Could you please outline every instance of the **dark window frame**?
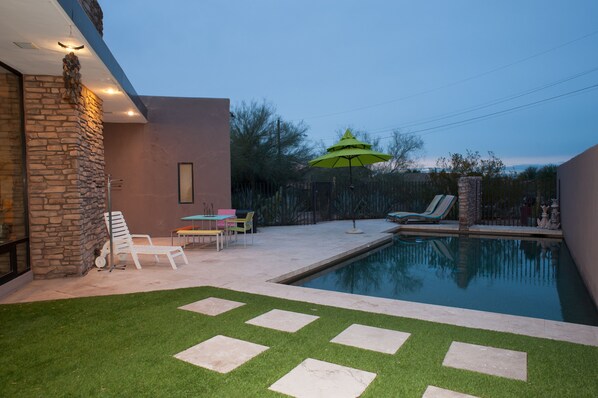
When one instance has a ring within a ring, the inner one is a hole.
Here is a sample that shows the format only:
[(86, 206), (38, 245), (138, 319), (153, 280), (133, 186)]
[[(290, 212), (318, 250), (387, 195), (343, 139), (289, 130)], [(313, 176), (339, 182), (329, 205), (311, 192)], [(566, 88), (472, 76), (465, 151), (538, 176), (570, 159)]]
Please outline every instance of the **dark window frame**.
[[(194, 178), (193, 163), (191, 162), (179, 162), (177, 166), (178, 176), (178, 203), (181, 204), (194, 204)], [(191, 177), (191, 200), (189, 201), (182, 201), (181, 194), (181, 166), (183, 166), (190, 165)]]
[[(0, 254), (4, 254), (8, 253), (10, 257), (10, 272), (0, 277), (0, 285), (5, 283), (22, 275), (31, 270), (30, 253), (30, 244), (29, 239), (30, 235), (28, 213), (29, 215), (28, 198), (28, 191), (26, 165), (27, 159), (25, 129), (25, 97), (23, 80), (23, 76), (20, 72), (0, 61), (0, 67), (4, 68), (18, 77), (20, 98), (20, 124), (22, 151), (22, 176), (24, 193), (23, 204), (25, 211), (24, 217), (25, 237), (14, 241), (0, 243)], [(26, 245), (25, 266), (23, 271), (19, 272), (17, 262), (16, 251), (17, 245)]]

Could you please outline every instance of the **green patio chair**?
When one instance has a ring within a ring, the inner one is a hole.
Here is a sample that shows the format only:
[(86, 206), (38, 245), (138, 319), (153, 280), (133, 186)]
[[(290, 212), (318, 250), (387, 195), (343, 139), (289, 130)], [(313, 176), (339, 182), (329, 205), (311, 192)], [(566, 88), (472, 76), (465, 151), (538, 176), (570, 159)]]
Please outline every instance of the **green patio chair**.
[(226, 219), (228, 225), (229, 223), (228, 230), (235, 233), (235, 241), (239, 232), (243, 232), (244, 236), (244, 247), (246, 247), (247, 239), (247, 232), (250, 231), (251, 233), (252, 245), (253, 243), (253, 220), (254, 212), (248, 212), (245, 218), (238, 218)]

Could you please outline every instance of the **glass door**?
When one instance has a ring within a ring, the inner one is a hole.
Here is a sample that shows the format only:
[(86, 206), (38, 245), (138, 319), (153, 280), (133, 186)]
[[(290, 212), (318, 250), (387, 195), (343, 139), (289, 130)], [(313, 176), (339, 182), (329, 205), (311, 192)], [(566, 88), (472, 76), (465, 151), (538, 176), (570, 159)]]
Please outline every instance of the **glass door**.
[(0, 63), (0, 284), (4, 283), (29, 270), (28, 226), (27, 213), (24, 143), (21, 76)]

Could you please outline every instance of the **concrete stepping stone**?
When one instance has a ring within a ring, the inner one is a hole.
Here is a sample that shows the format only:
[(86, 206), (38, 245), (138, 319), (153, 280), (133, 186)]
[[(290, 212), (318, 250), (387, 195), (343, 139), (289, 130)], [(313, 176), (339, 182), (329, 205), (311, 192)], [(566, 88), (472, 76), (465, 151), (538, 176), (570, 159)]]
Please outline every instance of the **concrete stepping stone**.
[(245, 305), (244, 303), (223, 299), (212, 297), (211, 297), (183, 306), (179, 307), (179, 309), (186, 310), (203, 314), (211, 316), (215, 316), (226, 312), (238, 307)]
[(343, 398), (356, 397), (360, 396), (374, 379), (377, 374), (369, 372), (308, 358), (272, 385), (269, 389), (280, 393), (299, 398), (313, 398), (317, 397), (328, 398)]
[(228, 373), (261, 353), (269, 348), (269, 347), (249, 342), (220, 335), (218, 335), (205, 341), (175, 355), (176, 358), (194, 365), (215, 371), (221, 373)]
[(473, 371), (496, 376), (518, 380), (527, 381), (527, 353), (491, 347), (477, 345), (458, 342), (452, 342), (443, 362), (444, 366)]
[(409, 337), (409, 333), (357, 324), (353, 324), (331, 340), (330, 342), (388, 354), (395, 354)]
[(422, 397), (423, 398), (478, 398), (478, 397), (449, 390), (433, 386), (428, 386)]
[(245, 323), (286, 332), (295, 332), (319, 318), (320, 317), (311, 315), (287, 311), (275, 309), (266, 313), (245, 322)]

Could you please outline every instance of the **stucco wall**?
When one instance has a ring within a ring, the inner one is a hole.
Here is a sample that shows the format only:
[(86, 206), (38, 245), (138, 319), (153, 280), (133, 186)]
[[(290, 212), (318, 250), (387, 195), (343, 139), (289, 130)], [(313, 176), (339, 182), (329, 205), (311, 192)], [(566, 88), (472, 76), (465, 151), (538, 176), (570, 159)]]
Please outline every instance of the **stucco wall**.
[(598, 224), (598, 144), (558, 167), (558, 174), (561, 211), (561, 222), (564, 236), (573, 258), (595, 303), (598, 305), (598, 246), (597, 242)]
[[(112, 194), (113, 210), (122, 210), (130, 230), (134, 233), (148, 233), (154, 236), (170, 236), (171, 229), (184, 225), (180, 218), (184, 216), (203, 213), (203, 203), (213, 203), (215, 209), (231, 207), (230, 176), (229, 99), (152, 97), (141, 97), (149, 111), (147, 124), (126, 124), (104, 123), (104, 140), (107, 172), (115, 178), (124, 180), (122, 189), (115, 189)], [(194, 204), (178, 204), (178, 162), (193, 162), (194, 184)]]

